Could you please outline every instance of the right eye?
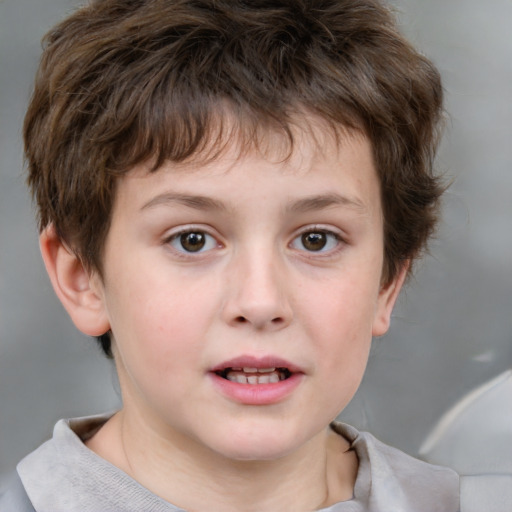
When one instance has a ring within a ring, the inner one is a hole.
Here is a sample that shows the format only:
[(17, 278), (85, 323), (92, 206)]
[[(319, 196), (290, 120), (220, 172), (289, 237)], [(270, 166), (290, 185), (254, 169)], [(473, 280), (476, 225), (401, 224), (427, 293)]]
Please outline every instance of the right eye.
[(168, 243), (176, 250), (180, 252), (193, 253), (205, 252), (219, 246), (217, 240), (212, 236), (204, 231), (194, 230), (184, 231), (171, 237)]

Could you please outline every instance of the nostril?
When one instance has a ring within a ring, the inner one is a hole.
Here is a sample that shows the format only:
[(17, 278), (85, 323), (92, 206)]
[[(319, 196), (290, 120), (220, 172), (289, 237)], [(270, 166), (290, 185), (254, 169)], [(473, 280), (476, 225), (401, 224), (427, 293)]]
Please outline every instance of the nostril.
[(283, 327), (287, 324), (287, 318), (281, 315), (273, 317), (265, 315), (242, 315), (234, 316), (231, 321), (233, 325), (241, 325), (250, 324), (254, 326), (255, 328), (260, 329), (270, 328), (275, 329), (279, 329)]

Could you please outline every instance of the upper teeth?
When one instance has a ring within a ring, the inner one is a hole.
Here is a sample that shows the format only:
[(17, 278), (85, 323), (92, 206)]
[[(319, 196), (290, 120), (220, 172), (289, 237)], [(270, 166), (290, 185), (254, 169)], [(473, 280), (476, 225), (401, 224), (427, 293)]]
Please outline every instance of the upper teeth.
[(244, 384), (266, 384), (279, 382), (285, 378), (285, 376), (282, 371), (278, 370), (274, 367), (265, 368), (241, 367), (240, 368), (234, 367), (228, 370), (225, 375), (225, 378), (233, 382)]
[(228, 380), (242, 384), (264, 384), (275, 383), (279, 382), (281, 378), (278, 372), (273, 372), (269, 374), (263, 375), (254, 374), (252, 375), (246, 375), (245, 373), (232, 371), (227, 373), (226, 377)]
[[(267, 368), (261, 368), (243, 367), (243, 372), (248, 373), (269, 373), (274, 372), (276, 368), (275, 367)], [(234, 368), (233, 368), (233, 370), (238, 370)]]

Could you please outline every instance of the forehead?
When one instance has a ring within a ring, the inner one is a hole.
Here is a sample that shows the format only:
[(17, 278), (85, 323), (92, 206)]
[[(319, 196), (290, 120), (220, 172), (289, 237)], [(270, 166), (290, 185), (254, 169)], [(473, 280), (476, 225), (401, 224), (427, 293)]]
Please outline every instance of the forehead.
[(265, 131), (246, 145), (242, 134), (239, 139), (236, 132), (231, 131), (231, 137), (182, 162), (167, 162), (157, 168), (149, 162), (138, 165), (120, 180), (117, 200), (126, 201), (145, 209), (164, 204), (179, 204), (186, 206), (218, 209), (219, 204), (227, 205), (231, 202), (252, 201), (259, 195), (280, 199), (282, 203), (293, 200), (300, 201), (302, 211), (307, 207), (311, 210), (336, 203), (335, 196), (342, 197), (344, 205), (363, 210), (380, 210), (380, 188), (373, 160), (372, 148), (368, 139), (359, 132), (337, 129), (319, 119), (309, 118), (295, 123), (291, 135), (281, 131)]
[(332, 160), (336, 158), (343, 160), (347, 155), (347, 145), (371, 157), (373, 166), (373, 151), (369, 140), (362, 131), (326, 120), (318, 116), (300, 111), (292, 115), (284, 123), (272, 122), (268, 120), (255, 124), (254, 119), (246, 120), (242, 117), (236, 117), (228, 111), (215, 116), (208, 124), (203, 140), (199, 145), (199, 149), (192, 154), (178, 160), (168, 159), (163, 154), (135, 165), (129, 172), (130, 175), (139, 177), (171, 168), (176, 172), (194, 173), (207, 175), (221, 163), (226, 172), (248, 157), (257, 157), (280, 166), (282, 171), (299, 173), (314, 167), (314, 161), (324, 159), (326, 155)]

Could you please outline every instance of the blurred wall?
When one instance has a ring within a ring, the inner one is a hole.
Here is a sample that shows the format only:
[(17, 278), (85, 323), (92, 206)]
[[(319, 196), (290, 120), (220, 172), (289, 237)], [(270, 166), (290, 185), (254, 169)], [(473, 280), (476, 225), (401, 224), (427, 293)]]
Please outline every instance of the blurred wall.
[[(405, 32), (438, 65), (444, 77), (449, 123), (437, 166), (455, 180), (445, 200), (445, 218), (438, 238), (432, 246), (432, 254), (418, 268), (417, 275), (400, 299), (390, 333), (374, 343), (369, 366), (362, 387), (341, 418), (374, 433), (383, 440), (414, 454), (443, 411), (470, 389), (512, 366), (512, 37), (509, 28), (512, 21), (511, 0), (395, 0)], [(0, 476), (13, 468), (17, 461), (50, 435), (53, 424), (60, 417), (84, 415), (111, 409), (119, 404), (114, 372), (90, 340), (77, 333), (53, 294), (39, 256), (33, 211), (24, 185), (21, 134), (21, 125), (40, 51), (40, 37), (79, 2), (70, 0), (0, 0)]]

